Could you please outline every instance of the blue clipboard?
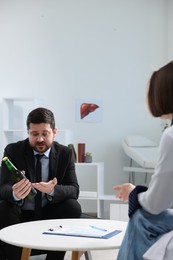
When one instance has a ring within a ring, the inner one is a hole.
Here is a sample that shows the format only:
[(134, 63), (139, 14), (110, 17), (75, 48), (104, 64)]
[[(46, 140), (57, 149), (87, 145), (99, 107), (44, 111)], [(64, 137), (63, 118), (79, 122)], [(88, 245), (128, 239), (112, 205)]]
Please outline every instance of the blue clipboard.
[(90, 238), (104, 239), (108, 239), (122, 232), (122, 230), (115, 230), (109, 229), (111, 230), (106, 230), (106, 229), (94, 226), (58, 226), (51, 228), (46, 231), (43, 232), (43, 234), (51, 235), (70, 236)]

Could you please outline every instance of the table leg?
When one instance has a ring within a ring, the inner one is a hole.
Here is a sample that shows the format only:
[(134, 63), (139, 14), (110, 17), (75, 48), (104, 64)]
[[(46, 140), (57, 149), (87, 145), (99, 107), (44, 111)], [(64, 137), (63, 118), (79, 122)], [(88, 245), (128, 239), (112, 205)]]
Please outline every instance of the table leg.
[(23, 248), (21, 258), (21, 260), (29, 260), (31, 251), (31, 248)]
[(79, 260), (80, 258), (85, 252), (81, 251), (73, 251), (72, 254), (72, 256), (71, 260)]
[(80, 260), (80, 258), (84, 253), (85, 255), (85, 259), (88, 260), (92, 260), (91, 253), (90, 251), (74, 251), (72, 252), (72, 256), (71, 260)]
[(86, 251), (85, 254), (85, 259), (88, 260), (92, 260), (91, 252), (90, 251)]

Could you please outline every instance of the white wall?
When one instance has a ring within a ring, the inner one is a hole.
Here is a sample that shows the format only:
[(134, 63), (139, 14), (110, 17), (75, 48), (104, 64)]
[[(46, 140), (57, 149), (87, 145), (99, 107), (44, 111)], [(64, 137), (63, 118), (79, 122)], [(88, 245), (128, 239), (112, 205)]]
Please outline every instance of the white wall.
[(168, 0), (168, 16), (167, 14), (168, 20), (168, 39), (167, 43), (168, 41), (167, 45), (168, 44), (167, 48), (168, 52), (168, 57), (171, 59), (169, 60), (173, 60), (173, 36), (172, 32), (173, 20), (172, 12), (173, 8), (173, 2), (172, 0)]
[[(160, 119), (153, 119), (148, 112), (145, 102), (146, 86), (151, 72), (172, 58), (173, 38), (170, 45), (167, 39), (171, 40), (172, 28), (172, 19), (173, 5), (171, 1), (159, 0), (145, 1), (135, 0), (24, 0), (0, 0), (0, 82), (1, 90), (0, 95), (1, 109), (3, 97), (36, 97), (42, 99), (42, 105), (52, 109), (55, 114), (58, 129), (71, 129), (74, 134), (74, 143), (85, 142), (88, 150), (93, 152), (94, 161), (105, 161), (105, 192), (113, 195), (112, 185), (128, 180), (126, 174), (122, 170), (124, 164), (129, 162), (121, 149), (122, 138), (128, 134), (143, 134), (158, 141), (161, 134), (161, 124)], [(79, 123), (75, 121), (75, 99), (96, 99), (103, 100), (103, 121), (99, 123)]]

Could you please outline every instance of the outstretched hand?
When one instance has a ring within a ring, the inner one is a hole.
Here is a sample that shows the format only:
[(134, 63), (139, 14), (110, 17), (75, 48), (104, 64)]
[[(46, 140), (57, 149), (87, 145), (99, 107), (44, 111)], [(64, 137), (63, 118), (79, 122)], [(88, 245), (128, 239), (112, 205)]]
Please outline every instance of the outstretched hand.
[(129, 199), (129, 195), (131, 192), (135, 187), (133, 184), (129, 183), (123, 183), (125, 184), (118, 185), (113, 187), (113, 188), (116, 192), (117, 190), (116, 197), (125, 202), (128, 202)]
[(56, 178), (52, 178), (54, 179), (47, 182), (43, 182), (33, 183), (32, 184), (34, 187), (35, 188), (41, 192), (43, 193), (47, 193), (48, 194), (52, 192), (54, 188), (57, 183), (57, 178), (55, 177)]

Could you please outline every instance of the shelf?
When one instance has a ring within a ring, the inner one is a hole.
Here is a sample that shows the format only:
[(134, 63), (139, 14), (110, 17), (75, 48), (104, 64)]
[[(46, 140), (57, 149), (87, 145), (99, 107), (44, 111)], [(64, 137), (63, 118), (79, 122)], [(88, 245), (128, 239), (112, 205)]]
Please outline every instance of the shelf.
[(102, 165), (105, 163), (101, 162), (97, 162), (87, 163), (83, 162), (85, 163), (75, 163), (75, 165), (80, 166), (89, 166), (87, 167), (92, 166), (97, 166), (102, 164)]
[(22, 98), (18, 97), (14, 97), (8, 98), (10, 97), (6, 98), (8, 97), (5, 98), (5, 96), (3, 99), (8, 102), (12, 101), (10, 102), (16, 102), (21, 101), (19, 102), (23, 101), (22, 102), (28, 101), (32, 101), (33, 103), (33, 100), (38, 100), (36, 98), (32, 97), (28, 97)]
[(121, 201), (119, 199), (114, 196), (116, 195), (107, 195), (105, 194), (101, 196), (98, 198), (104, 200), (117, 201)]
[(2, 143), (3, 148), (8, 144), (14, 142), (27, 138), (26, 120), (28, 113), (35, 108), (38, 107), (39, 101), (38, 99), (30, 97), (23, 97), (25, 98), (16, 97), (12, 98), (11, 97), (7, 98), (3, 98), (3, 136), (3, 145)]
[[(4, 147), (8, 144), (14, 142), (24, 139), (28, 137), (26, 124), (26, 120), (29, 113), (35, 108), (40, 106), (40, 100), (36, 98), (28, 97), (21, 98), (19, 97), (10, 98), (12, 97), (8, 98), (3, 98), (3, 142), (2, 146)], [(73, 138), (72, 133), (70, 130), (64, 129), (66, 130), (58, 130), (56, 135), (55, 140), (64, 145), (69, 145), (67, 144), (73, 143)]]
[[(95, 162), (91, 163), (75, 163), (76, 167), (76, 172), (80, 186), (84, 185), (83, 189), (81, 189), (79, 197), (79, 200), (86, 200), (91, 201), (95, 200), (97, 203), (97, 217), (102, 218), (104, 217), (104, 202), (107, 201), (111, 201), (116, 204), (128, 204), (123, 202), (119, 199), (114, 196), (116, 195), (112, 195), (104, 194), (104, 163), (102, 162)], [(96, 182), (96, 186), (95, 186), (94, 190), (91, 190), (94, 181)], [(94, 168), (94, 172), (89, 170), (93, 167)], [(87, 171), (86, 175), (85, 171)], [(92, 180), (92, 184), (91, 182), (90, 180)], [(88, 188), (87, 186), (88, 183)]]
[(25, 129), (5, 129), (3, 131), (6, 133), (21, 132), (28, 131)]
[(88, 198), (93, 198), (93, 199), (97, 198), (97, 192), (89, 191), (80, 191), (79, 197), (84, 199), (90, 197)]

